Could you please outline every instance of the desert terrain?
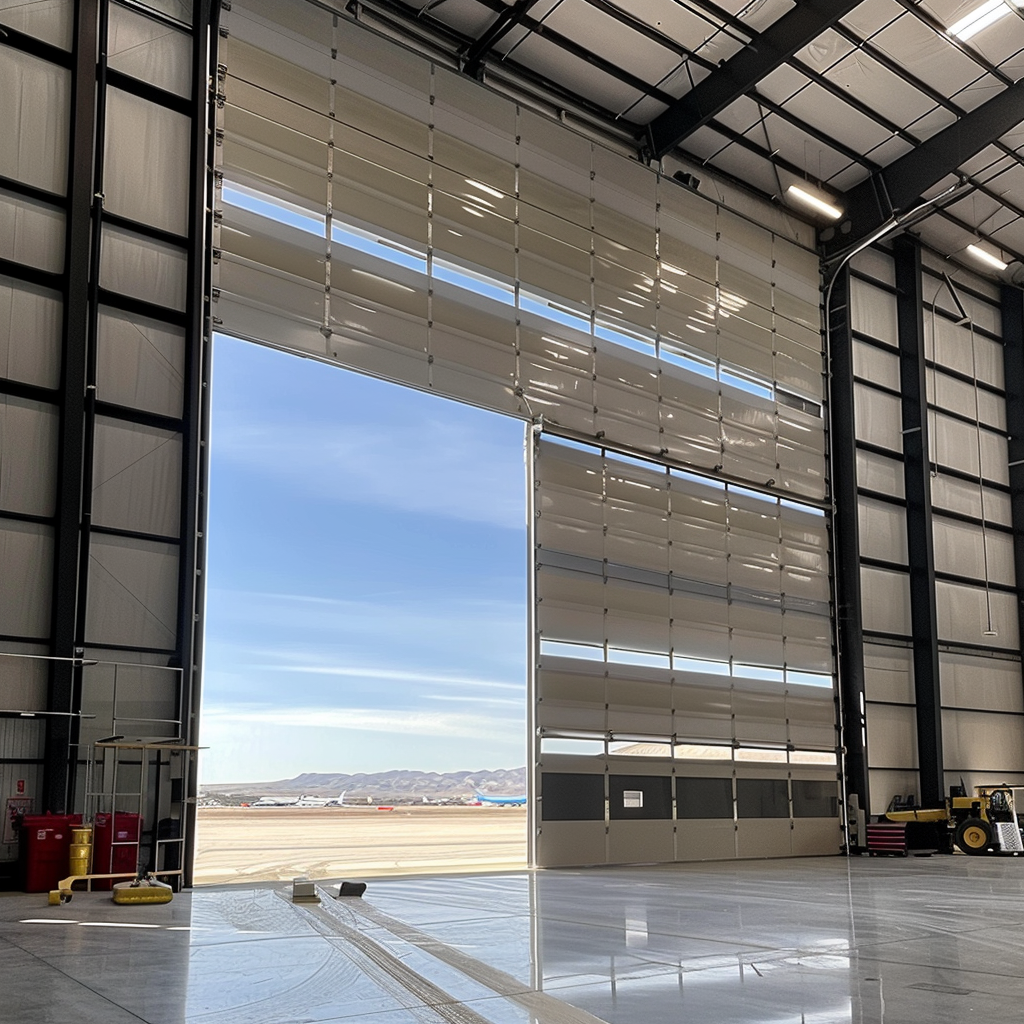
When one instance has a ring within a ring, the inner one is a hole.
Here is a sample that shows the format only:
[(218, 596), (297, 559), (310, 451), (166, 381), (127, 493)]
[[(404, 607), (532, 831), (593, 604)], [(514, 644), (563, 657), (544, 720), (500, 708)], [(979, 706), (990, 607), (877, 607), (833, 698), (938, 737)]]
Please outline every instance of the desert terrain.
[(317, 879), (360, 879), (392, 874), (516, 869), (526, 866), (526, 810), (521, 807), (446, 807), (412, 806), (384, 810), (342, 807), (304, 808), (200, 807), (198, 811), (194, 881), (196, 885), (290, 879), (301, 875)]

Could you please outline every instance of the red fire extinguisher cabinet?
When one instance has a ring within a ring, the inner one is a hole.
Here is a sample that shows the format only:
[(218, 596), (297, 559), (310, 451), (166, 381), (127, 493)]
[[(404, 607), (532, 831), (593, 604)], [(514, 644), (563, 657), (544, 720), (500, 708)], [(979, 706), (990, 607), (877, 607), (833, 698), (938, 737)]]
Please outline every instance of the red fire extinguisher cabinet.
[[(142, 819), (139, 814), (119, 811), (109, 813), (97, 813), (94, 818), (94, 831), (93, 872), (98, 874), (105, 873), (136, 873), (138, 868)], [(92, 883), (93, 890), (111, 890), (113, 883), (109, 880), (98, 880)]]
[(19, 856), (23, 891), (29, 893), (48, 892), (58, 887), (58, 883), (68, 875), (71, 838), (71, 825), (81, 825), (81, 815), (47, 815), (25, 815), (21, 820), (19, 835)]

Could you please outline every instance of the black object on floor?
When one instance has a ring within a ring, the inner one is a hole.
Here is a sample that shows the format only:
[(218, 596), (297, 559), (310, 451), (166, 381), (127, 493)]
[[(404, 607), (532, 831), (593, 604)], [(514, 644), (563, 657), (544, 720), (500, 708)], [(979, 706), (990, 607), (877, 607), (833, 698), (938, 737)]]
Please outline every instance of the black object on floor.
[(366, 883), (362, 882), (353, 882), (343, 881), (340, 885), (338, 894), (336, 898), (347, 897), (361, 897), (364, 893), (367, 887)]

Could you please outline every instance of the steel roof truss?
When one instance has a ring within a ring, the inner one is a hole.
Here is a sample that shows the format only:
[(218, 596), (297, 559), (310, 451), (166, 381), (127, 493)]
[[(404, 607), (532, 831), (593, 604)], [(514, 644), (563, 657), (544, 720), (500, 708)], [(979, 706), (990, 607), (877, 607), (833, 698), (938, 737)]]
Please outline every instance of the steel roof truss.
[(761, 79), (790, 58), (857, 5), (857, 0), (830, 3), (825, 0), (807, 0), (798, 4), (755, 38), (751, 44), (740, 51), (652, 122), (648, 130), (648, 145), (652, 156), (658, 160), (701, 126), (708, 123), (718, 112), (754, 87)]

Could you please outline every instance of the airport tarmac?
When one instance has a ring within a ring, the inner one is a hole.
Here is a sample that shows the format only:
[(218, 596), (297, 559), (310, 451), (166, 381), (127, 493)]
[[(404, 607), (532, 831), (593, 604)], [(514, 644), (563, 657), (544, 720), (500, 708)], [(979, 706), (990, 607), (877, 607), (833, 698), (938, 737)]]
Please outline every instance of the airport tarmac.
[(395, 874), (517, 870), (526, 866), (526, 810), (521, 807), (396, 807), (392, 810), (329, 807), (325, 808), (198, 808), (194, 881), (196, 885), (281, 880), (302, 876), (319, 879), (376, 877)]

